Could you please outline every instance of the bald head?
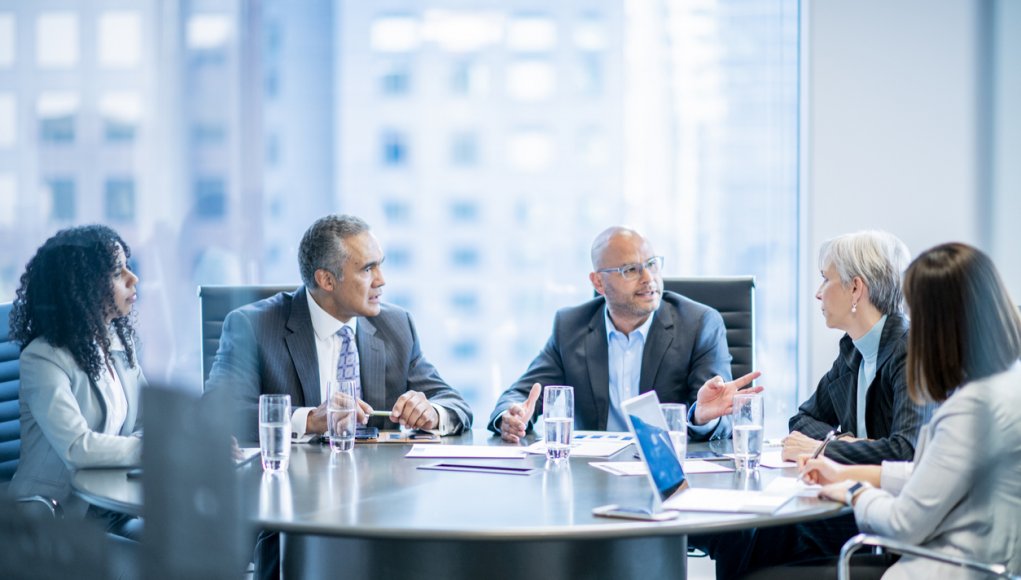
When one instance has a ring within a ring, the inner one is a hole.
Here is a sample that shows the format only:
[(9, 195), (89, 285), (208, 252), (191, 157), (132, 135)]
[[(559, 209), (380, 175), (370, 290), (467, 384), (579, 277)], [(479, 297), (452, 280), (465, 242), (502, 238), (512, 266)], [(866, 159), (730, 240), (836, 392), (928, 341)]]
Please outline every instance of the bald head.
[[(593, 242), (591, 253), (593, 268), (590, 279), (595, 290), (605, 298), (610, 318), (617, 330), (627, 334), (642, 324), (660, 306), (662, 279), (658, 269), (662, 262), (649, 261), (656, 257), (651, 244), (635, 230), (624, 227), (611, 227), (599, 234)], [(633, 265), (626, 279), (620, 268)]]
[(613, 226), (598, 234), (593, 242), (591, 250), (591, 258), (593, 270), (609, 267), (619, 266), (621, 264), (606, 264), (607, 260), (614, 247), (625, 246), (640, 248), (648, 243), (636, 230), (619, 226)]

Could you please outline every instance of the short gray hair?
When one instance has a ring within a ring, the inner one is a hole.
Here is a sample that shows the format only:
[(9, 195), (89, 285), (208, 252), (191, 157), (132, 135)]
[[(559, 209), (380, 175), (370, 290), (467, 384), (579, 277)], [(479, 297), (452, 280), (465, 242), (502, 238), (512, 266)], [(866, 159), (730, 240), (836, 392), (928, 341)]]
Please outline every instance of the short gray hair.
[(369, 231), (369, 226), (363, 219), (350, 215), (328, 215), (317, 220), (304, 234), (300, 243), (298, 255), (300, 273), (306, 288), (316, 288), (315, 272), (320, 269), (330, 271), (339, 281), (343, 275), (343, 266), (348, 257), (341, 240)]
[(869, 301), (882, 313), (887, 315), (903, 311), (902, 275), (910, 261), (910, 253), (905, 243), (891, 234), (883, 231), (869, 230), (839, 236), (826, 241), (821, 246), (819, 254), (819, 268), (824, 271), (831, 264), (838, 274), (843, 285), (848, 286), (855, 277), (860, 277), (869, 289)]

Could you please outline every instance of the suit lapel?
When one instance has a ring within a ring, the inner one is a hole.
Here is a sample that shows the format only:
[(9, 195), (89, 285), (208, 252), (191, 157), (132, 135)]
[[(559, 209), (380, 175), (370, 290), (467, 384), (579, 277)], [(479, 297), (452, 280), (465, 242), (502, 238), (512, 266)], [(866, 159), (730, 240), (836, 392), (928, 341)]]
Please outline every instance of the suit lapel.
[(388, 410), (391, 405), (387, 403), (387, 398), (385, 378), (386, 356), (384, 341), (379, 335), (376, 325), (368, 318), (362, 317), (358, 319), (356, 340), (359, 356), (360, 376), (363, 400), (375, 409), (380, 410)]
[(285, 336), (285, 341), (295, 368), (300, 383), (298, 386), (304, 401), (292, 401), (292, 406), (304, 406), (317, 407), (321, 402), (320, 382), (314, 332), (308, 307), (308, 298), (306, 289), (302, 288), (294, 296), (291, 301), (291, 308), (286, 327), (290, 333)]
[(842, 430), (846, 432), (857, 432), (857, 374), (862, 358), (849, 335), (845, 334), (841, 341), (841, 355), (848, 370), (845, 375), (847, 383), (846, 394), (846, 404), (839, 407), (846, 411), (840, 418)]
[(673, 334), (672, 329), (675, 323), (673, 309), (660, 307), (653, 315), (653, 320), (650, 326), (643, 353), (641, 373), (639, 380), (639, 392), (643, 393), (654, 389), (657, 375), (666, 352), (673, 340)]
[[(595, 407), (595, 416), (597, 420), (597, 430), (605, 430), (607, 425), (609, 408), (608, 346), (605, 322), (605, 304), (602, 308), (598, 308), (596, 313), (589, 322), (584, 347), (585, 352), (580, 354), (586, 360), (592, 397)], [(576, 403), (580, 397), (576, 397)]]

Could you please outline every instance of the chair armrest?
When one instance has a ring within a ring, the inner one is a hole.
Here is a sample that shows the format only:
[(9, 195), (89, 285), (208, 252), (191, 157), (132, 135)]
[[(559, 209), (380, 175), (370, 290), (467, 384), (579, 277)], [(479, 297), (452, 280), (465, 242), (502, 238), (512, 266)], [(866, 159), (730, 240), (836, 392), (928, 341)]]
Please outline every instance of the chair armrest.
[(16, 502), (23, 505), (27, 509), (31, 509), (31, 506), (46, 508), (47, 513), (54, 519), (62, 519), (64, 515), (63, 509), (57, 500), (39, 495), (29, 497), (17, 498)]
[(929, 559), (1002, 578), (1017, 579), (1021, 577), (1010, 573), (1004, 564), (989, 564), (943, 553), (883, 537), (869, 534), (858, 534), (847, 541), (841, 548), (838, 564), (838, 580), (850, 580), (850, 564), (851, 556), (859, 549), (866, 546), (878, 547), (895, 553)]

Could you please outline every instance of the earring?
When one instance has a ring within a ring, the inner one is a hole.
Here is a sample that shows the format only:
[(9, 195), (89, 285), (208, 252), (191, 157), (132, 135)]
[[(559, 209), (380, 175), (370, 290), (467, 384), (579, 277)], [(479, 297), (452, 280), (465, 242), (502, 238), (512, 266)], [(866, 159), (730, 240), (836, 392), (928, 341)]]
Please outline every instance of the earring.
[(857, 309), (857, 303), (853, 303), (852, 305), (851, 312), (852, 314), (856, 313)]

